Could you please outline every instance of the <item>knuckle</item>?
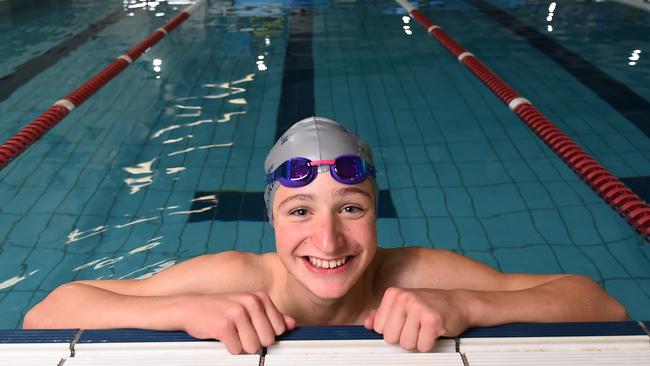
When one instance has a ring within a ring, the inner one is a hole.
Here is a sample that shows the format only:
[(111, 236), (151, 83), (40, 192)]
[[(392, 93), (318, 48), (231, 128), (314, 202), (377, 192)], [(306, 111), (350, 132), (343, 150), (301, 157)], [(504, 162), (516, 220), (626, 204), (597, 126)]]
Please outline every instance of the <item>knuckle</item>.
[(397, 287), (388, 287), (385, 292), (385, 296), (390, 297), (396, 296), (400, 291), (401, 289)]
[(412, 297), (411, 292), (405, 290), (401, 290), (396, 293), (396, 301), (400, 303), (406, 303), (410, 302)]
[(234, 319), (241, 319), (247, 317), (247, 311), (244, 305), (240, 304), (234, 304), (231, 308), (230, 310), (231, 314)]
[(227, 317), (220, 317), (215, 321), (214, 326), (215, 324), (215, 330), (218, 336), (221, 337), (225, 334), (234, 330), (235, 326), (234, 321), (231, 319)]
[(248, 294), (244, 299), (245, 304), (248, 308), (252, 310), (257, 311), (263, 308), (262, 300), (255, 294)]
[(245, 304), (247, 305), (255, 302), (257, 298), (255, 294), (251, 293), (246, 293), (241, 295), (241, 303)]
[(438, 328), (442, 323), (442, 319), (439, 313), (426, 313), (422, 315), (421, 320), (421, 324), (426, 327)]

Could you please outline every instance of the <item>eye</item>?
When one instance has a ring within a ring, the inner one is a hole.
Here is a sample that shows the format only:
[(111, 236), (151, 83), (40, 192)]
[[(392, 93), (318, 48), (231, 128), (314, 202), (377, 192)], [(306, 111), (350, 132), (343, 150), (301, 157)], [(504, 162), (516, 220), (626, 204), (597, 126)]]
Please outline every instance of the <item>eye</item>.
[(309, 212), (307, 209), (303, 208), (299, 208), (292, 210), (290, 213), (290, 215), (297, 216), (306, 216)]
[(363, 212), (363, 209), (357, 206), (349, 205), (344, 207), (343, 206), (342, 212), (348, 213), (351, 214), (357, 214)]

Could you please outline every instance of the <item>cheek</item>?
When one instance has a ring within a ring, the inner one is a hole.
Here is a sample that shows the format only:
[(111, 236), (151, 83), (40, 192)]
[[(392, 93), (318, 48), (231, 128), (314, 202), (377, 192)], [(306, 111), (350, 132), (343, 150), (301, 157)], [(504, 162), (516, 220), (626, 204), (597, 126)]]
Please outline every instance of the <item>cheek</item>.
[(283, 252), (291, 252), (301, 241), (304, 236), (304, 231), (289, 227), (285, 225), (275, 225), (274, 230), (275, 230), (275, 234), (276, 250), (278, 253)]
[(361, 244), (366, 247), (371, 247), (376, 245), (376, 231), (375, 224), (374, 220), (369, 220), (362, 223), (357, 222), (350, 225), (346, 226), (345, 231), (348, 236), (352, 237)]

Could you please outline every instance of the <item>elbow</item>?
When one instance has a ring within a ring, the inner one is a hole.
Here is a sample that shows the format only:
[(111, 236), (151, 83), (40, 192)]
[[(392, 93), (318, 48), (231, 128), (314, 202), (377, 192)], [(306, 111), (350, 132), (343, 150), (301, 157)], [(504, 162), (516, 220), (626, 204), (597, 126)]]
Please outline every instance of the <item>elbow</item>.
[(62, 300), (68, 296), (70, 296), (69, 291), (74, 289), (77, 285), (74, 283), (68, 283), (57, 288), (53, 291), (43, 300), (28, 311), (23, 318), (22, 329), (49, 329), (56, 328), (57, 313), (66, 310), (62, 308), (63, 304)]
[(35, 312), (34, 308), (31, 308), (24, 317), (23, 320), (22, 328), (25, 329), (35, 329), (37, 328), (37, 324), (34, 318), (35, 318), (34, 312)]
[(601, 299), (598, 306), (601, 312), (596, 321), (624, 321), (629, 320), (629, 315), (624, 305), (615, 298), (607, 293), (598, 283), (589, 277), (578, 275), (574, 275), (575, 277), (584, 282), (587, 286), (592, 288), (591, 290), (593, 294), (600, 294)]
[(613, 303), (614, 301), (613, 312), (612, 310), (613, 319), (611, 320), (618, 321), (625, 321), (629, 320), (629, 315), (625, 307), (621, 303), (616, 300), (612, 298)]
[(606, 313), (603, 316), (603, 320), (608, 321), (625, 321), (629, 320), (629, 315), (624, 305), (614, 298), (608, 295), (609, 298), (607, 299), (606, 306), (603, 306), (603, 309), (606, 309)]
[(28, 311), (25, 315), (23, 319), (22, 329), (47, 329), (47, 323), (43, 314), (43, 307), (41, 302)]

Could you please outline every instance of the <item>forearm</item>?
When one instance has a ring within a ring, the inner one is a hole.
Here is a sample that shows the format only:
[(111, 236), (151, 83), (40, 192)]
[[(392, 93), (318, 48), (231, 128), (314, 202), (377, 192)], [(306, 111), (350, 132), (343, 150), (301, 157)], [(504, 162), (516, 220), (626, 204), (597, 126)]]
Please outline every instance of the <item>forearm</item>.
[(180, 325), (177, 308), (181, 298), (173, 296), (135, 296), (123, 295), (89, 285), (77, 283), (71, 283), (62, 286), (53, 291), (48, 297), (31, 309), (25, 317), (23, 327), (27, 328), (50, 329), (72, 328), (93, 329), (122, 328), (142, 328), (160, 330), (170, 330), (179, 329)]
[(490, 326), (499, 324), (519, 322), (570, 322), (627, 320), (627, 313), (624, 307), (617, 301), (608, 295), (591, 279), (581, 276), (566, 276), (547, 283), (527, 289), (512, 291), (460, 291), (459, 295), (467, 306), (468, 317), (472, 326)]

